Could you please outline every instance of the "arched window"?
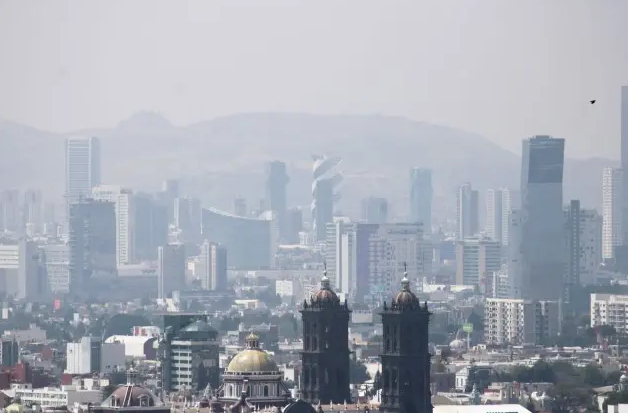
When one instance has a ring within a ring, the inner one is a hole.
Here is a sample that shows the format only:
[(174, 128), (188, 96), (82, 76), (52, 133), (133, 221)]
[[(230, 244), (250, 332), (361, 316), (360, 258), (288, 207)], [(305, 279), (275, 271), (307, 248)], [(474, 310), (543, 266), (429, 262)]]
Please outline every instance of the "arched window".
[(269, 389), (268, 385), (264, 385), (263, 391), (263, 395), (266, 397), (270, 396), (269, 395)]

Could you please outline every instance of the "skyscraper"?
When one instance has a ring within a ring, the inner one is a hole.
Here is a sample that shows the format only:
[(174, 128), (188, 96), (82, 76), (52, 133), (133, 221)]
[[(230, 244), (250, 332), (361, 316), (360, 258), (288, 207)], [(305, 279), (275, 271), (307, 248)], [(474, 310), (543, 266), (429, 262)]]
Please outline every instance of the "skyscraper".
[(614, 248), (624, 244), (623, 220), (623, 200), (622, 196), (623, 192), (623, 169), (607, 167), (603, 172), (602, 192), (603, 192), (603, 241), (602, 251), (603, 259), (608, 260), (614, 258)]
[(548, 136), (535, 136), (523, 141), (521, 184), (522, 236), (521, 244), (522, 258), (522, 280), (524, 284), (524, 299), (558, 300), (563, 293), (562, 282), (567, 268), (567, 255), (564, 240), (563, 197), (562, 188), (565, 140)]
[(19, 196), (19, 190), (6, 190), (1, 193), (0, 200), (0, 230), (15, 232), (21, 231), (23, 228), (21, 224)]
[[(620, 128), (621, 138), (621, 166), (624, 171), (628, 171), (628, 86), (623, 86), (621, 90), (621, 124)], [(628, 179), (623, 179), (622, 212), (622, 222), (628, 223)], [(623, 233), (622, 239), (623, 243), (628, 242), (628, 225), (624, 225), (622, 229)]]
[(111, 202), (115, 204), (116, 230), (116, 249), (117, 265), (133, 264), (135, 257), (135, 221), (134, 200), (133, 195), (131, 190), (119, 186), (111, 185), (96, 186), (92, 190), (92, 196), (96, 200)]
[(185, 283), (185, 270), (186, 258), (184, 245), (180, 244), (171, 244), (158, 247), (157, 277), (158, 281), (158, 298), (165, 298), (173, 292), (184, 287)]
[(91, 189), (101, 184), (101, 174), (100, 143), (98, 138), (73, 137), (66, 140), (65, 161), (65, 169), (66, 187), (65, 191), (66, 205), (66, 219), (69, 219), (69, 205), (89, 196)]
[(487, 191), (486, 208), (487, 218), (486, 235), (493, 240), (500, 242), (503, 246), (508, 246), (508, 231), (510, 218), (511, 202), (510, 191), (504, 187), (500, 189), (490, 189)]
[(431, 234), (432, 208), (433, 191), (432, 182), (432, 173), (431, 169), (421, 168), (413, 168), (410, 172), (410, 222), (421, 222), (426, 233)]
[(459, 187), (457, 197), (457, 235), (459, 240), (472, 237), (478, 234), (479, 230), (479, 195), (477, 190), (473, 190), (471, 183), (466, 183)]
[(43, 203), (42, 192), (39, 190), (28, 189), (24, 195), (23, 224), (32, 224), (36, 233), (41, 232), (43, 224)]
[(370, 196), (371, 197), (364, 198), (361, 202), (361, 214), (362, 219), (365, 223), (376, 224), (381, 224), (386, 223), (388, 215), (388, 202), (385, 198)]
[(286, 163), (279, 161), (274, 161), (267, 164), (266, 171), (266, 206), (276, 214), (278, 224), (280, 240), (285, 240), (288, 236), (286, 232), (287, 228), (286, 223), (286, 213), (287, 203), (286, 188), (289, 181), (286, 171)]
[(205, 240), (201, 246), (201, 252), (200, 256), (201, 264), (201, 270), (200, 279), (202, 288), (208, 290), (220, 291), (226, 289), (227, 285), (227, 250), (224, 246)]
[(338, 157), (328, 157), (323, 155), (321, 156), (314, 156), (312, 192), (313, 200), (311, 206), (313, 229), (318, 243), (324, 241), (326, 236), (326, 224), (333, 221), (334, 203), (339, 196), (335, 193), (335, 188), (342, 181), (342, 176), (336, 172), (337, 166), (341, 163), (342, 159)]

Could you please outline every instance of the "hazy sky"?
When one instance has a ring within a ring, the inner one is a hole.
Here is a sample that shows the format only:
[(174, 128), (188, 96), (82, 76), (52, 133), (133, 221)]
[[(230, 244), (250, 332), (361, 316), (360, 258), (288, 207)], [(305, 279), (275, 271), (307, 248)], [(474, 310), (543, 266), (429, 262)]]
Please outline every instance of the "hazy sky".
[[(547, 133), (567, 139), (567, 157), (602, 156), (619, 159), (619, 94), (621, 85), (628, 85), (628, 0), (464, 0), (248, 1), (162, 1), (158, 0), (82, 1), (0, 1), (0, 117), (60, 133), (87, 127), (112, 126), (139, 110), (159, 111), (176, 124), (187, 124), (237, 112), (258, 111), (295, 111), (319, 113), (375, 113), (399, 115), (477, 132), (518, 153), (522, 137)], [(589, 98), (599, 100), (595, 106), (588, 105)]]

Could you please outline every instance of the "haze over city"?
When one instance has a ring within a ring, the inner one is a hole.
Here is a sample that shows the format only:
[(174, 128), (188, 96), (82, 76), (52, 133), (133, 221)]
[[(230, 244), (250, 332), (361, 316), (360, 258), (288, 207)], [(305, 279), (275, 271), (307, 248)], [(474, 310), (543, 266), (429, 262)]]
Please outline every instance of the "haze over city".
[(0, 1), (0, 411), (8, 413), (318, 413), (343, 411), (347, 413), (620, 413), (628, 411), (628, 37), (627, 1), (544, 0), (358, 1)]

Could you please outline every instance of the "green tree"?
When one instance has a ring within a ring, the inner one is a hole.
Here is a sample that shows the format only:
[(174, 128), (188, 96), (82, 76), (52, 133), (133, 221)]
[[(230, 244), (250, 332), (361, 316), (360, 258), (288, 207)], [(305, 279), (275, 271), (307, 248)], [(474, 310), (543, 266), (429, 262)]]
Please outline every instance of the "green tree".
[(370, 377), (364, 364), (356, 361), (350, 358), (350, 379), (352, 384), (360, 384), (370, 379)]

